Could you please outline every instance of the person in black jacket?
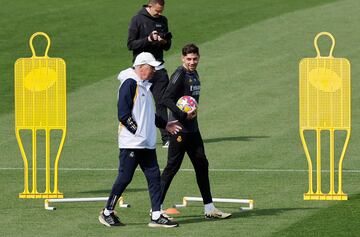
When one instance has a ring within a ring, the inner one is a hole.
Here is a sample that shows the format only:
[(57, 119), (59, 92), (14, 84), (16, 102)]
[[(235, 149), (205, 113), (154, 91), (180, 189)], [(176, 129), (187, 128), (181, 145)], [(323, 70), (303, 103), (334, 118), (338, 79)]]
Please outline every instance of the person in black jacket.
[(187, 153), (193, 165), (196, 175), (197, 183), (203, 199), (205, 214), (205, 218), (218, 218), (222, 219), (230, 217), (231, 213), (225, 213), (215, 208), (212, 199), (210, 188), (208, 169), (208, 161), (206, 157), (202, 138), (199, 130), (197, 118), (197, 110), (193, 109), (186, 113), (179, 109), (176, 104), (179, 98), (185, 95), (193, 97), (199, 104), (200, 88), (201, 88), (199, 76), (196, 70), (200, 57), (199, 50), (197, 46), (193, 44), (188, 44), (182, 48), (182, 66), (178, 67), (172, 75), (168, 86), (162, 99), (162, 103), (170, 110), (169, 121), (178, 120), (182, 126), (182, 131), (175, 135), (170, 135), (170, 142), (168, 152), (168, 159), (167, 164), (161, 176), (161, 204), (164, 200), (171, 182), (181, 165), (185, 152)]
[[(143, 7), (131, 20), (128, 31), (128, 39), (127, 43), (128, 49), (133, 51), (133, 61), (140, 52), (150, 52), (157, 60), (163, 63), (158, 67), (151, 80), (152, 86), (151, 90), (154, 97), (156, 109), (156, 113), (165, 120), (168, 120), (167, 110), (166, 107), (160, 104), (161, 98), (168, 84), (169, 78), (164, 64), (163, 51), (170, 50), (172, 35), (168, 28), (168, 21), (166, 17), (162, 15), (165, 3), (164, 0), (149, 0), (148, 4), (143, 6)], [(164, 129), (160, 129), (163, 147), (168, 148), (169, 133)]]

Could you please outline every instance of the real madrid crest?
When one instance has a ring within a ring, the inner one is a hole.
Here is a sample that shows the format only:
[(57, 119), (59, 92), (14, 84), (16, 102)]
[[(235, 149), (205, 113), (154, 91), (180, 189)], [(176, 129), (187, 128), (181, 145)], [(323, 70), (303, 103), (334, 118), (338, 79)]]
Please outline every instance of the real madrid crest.
[(178, 143), (182, 142), (182, 137), (179, 135), (176, 140), (178, 141), (176, 142), (180, 142)]

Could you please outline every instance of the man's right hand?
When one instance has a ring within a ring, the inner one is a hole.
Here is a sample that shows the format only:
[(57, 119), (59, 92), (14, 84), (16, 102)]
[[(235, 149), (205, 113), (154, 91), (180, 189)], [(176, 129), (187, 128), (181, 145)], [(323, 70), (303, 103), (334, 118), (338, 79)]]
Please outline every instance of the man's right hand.
[(148, 41), (151, 42), (160, 40), (158, 39), (159, 37), (159, 35), (157, 31), (152, 31), (148, 37)]
[(185, 119), (189, 120), (194, 119), (197, 115), (197, 113), (196, 108), (193, 108), (193, 109), (187, 112), (187, 118)]

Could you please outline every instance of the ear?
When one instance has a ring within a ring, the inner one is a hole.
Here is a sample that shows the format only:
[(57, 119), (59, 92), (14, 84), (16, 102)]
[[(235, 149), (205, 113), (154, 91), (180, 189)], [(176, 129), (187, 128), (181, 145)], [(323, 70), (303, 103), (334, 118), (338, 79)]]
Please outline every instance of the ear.
[(181, 60), (184, 64), (185, 62), (185, 56), (181, 55)]

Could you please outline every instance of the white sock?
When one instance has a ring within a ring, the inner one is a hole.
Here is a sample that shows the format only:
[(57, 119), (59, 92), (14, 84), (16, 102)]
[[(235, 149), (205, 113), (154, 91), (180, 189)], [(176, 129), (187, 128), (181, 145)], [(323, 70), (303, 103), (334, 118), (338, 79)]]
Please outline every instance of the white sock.
[(204, 205), (204, 209), (206, 213), (213, 212), (211, 211), (215, 210), (215, 207), (213, 203), (209, 203)]
[(112, 213), (114, 212), (105, 208), (103, 213), (104, 213), (105, 216), (108, 216)]
[(153, 211), (152, 214), (152, 220), (156, 220), (160, 218), (161, 212), (162, 211)]

